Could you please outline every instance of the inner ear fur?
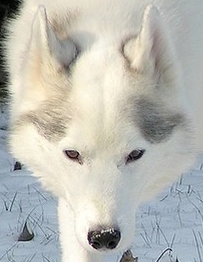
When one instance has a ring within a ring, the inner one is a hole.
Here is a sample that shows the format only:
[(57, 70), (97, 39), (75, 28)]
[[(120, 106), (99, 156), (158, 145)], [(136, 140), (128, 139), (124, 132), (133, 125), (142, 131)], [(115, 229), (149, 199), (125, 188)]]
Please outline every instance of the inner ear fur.
[(139, 72), (147, 72), (153, 74), (158, 72), (163, 73), (170, 73), (169, 71), (173, 68), (174, 52), (173, 47), (168, 34), (169, 33), (159, 12), (156, 7), (152, 5), (148, 5), (145, 10), (143, 15), (141, 29), (137, 36), (132, 36), (124, 43), (123, 48), (123, 54), (129, 63), (131, 68)]
[(28, 49), (27, 60), (27, 66), (33, 67), (33, 70), (36, 70), (36, 67), (41, 70), (46, 70), (50, 72), (50, 69), (55, 70), (59, 70), (63, 67), (69, 67), (69, 66), (77, 56), (77, 49), (75, 44), (71, 38), (59, 39), (59, 38), (53, 29), (47, 15), (46, 8), (43, 6), (39, 6), (32, 24), (31, 36), (29, 45)]

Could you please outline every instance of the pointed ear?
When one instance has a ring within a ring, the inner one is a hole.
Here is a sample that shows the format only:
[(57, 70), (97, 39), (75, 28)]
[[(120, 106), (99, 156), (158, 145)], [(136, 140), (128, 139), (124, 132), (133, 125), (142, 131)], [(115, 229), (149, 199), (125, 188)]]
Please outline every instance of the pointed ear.
[(173, 55), (172, 46), (163, 22), (161, 16), (158, 11), (153, 5), (148, 5), (145, 10), (142, 21), (142, 25), (141, 30), (137, 37), (133, 37), (127, 40), (123, 47), (123, 54), (130, 64), (131, 68), (132, 68), (139, 72), (149, 72), (153, 74), (155, 70), (162, 72), (169, 69), (173, 59)]
[(46, 10), (44, 6), (39, 6), (35, 17), (33, 23), (32, 28), (32, 32), (30, 41), (28, 49), (28, 55), (27, 60), (29, 64), (35, 67), (41, 68), (41, 70), (46, 70), (46, 67), (52, 67), (57, 70), (63, 67), (68, 67), (72, 61), (76, 58), (77, 54), (77, 49), (74, 43), (70, 38), (64, 39), (59, 39), (52, 27), (47, 17)]

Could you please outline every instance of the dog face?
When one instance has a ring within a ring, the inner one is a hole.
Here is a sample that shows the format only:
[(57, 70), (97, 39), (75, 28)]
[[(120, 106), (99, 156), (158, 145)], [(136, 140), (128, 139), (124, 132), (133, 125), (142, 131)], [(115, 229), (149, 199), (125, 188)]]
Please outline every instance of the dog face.
[(30, 167), (40, 179), (43, 185), (58, 196), (64, 198), (72, 209), (75, 216), (75, 229), (78, 240), (86, 249), (106, 252), (113, 249), (125, 249), (130, 243), (133, 236), (135, 211), (139, 204), (157, 192), (177, 175), (184, 171), (194, 160), (192, 133), (183, 109), (179, 105), (177, 97), (179, 81), (177, 77), (173, 51), (162, 27), (159, 15), (153, 6), (149, 6), (145, 11), (142, 24), (142, 28), (138, 36), (129, 38), (120, 46), (113, 42), (109, 45), (104, 45), (102, 38), (92, 45), (91, 49), (79, 54), (76, 46), (71, 39), (59, 40), (52, 29), (47, 19), (45, 9), (40, 6), (33, 25), (31, 41), (24, 67), (24, 84), (26, 88), (19, 111), (13, 121), (10, 139), (11, 148), (15, 156)]

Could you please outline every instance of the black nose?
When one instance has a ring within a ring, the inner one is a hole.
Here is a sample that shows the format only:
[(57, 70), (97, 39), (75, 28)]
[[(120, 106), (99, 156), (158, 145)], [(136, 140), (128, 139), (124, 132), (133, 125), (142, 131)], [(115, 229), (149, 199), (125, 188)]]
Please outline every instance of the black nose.
[(91, 246), (95, 249), (115, 249), (118, 244), (120, 240), (121, 236), (121, 235), (120, 231), (114, 228), (103, 228), (99, 230), (95, 230), (88, 232), (88, 241)]

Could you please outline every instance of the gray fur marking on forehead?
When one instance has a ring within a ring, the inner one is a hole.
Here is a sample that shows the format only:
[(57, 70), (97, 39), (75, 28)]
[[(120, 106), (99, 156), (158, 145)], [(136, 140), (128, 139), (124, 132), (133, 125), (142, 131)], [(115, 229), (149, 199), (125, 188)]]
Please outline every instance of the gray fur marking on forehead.
[(58, 141), (64, 137), (66, 135), (67, 125), (70, 120), (70, 115), (69, 108), (67, 108), (67, 102), (66, 105), (63, 101), (59, 100), (53, 99), (49, 101), (45, 101), (39, 108), (39, 109), (31, 111), (24, 115), (22, 115), (15, 125), (17, 125), (25, 123), (30, 123), (34, 125), (36, 127), (39, 134), (44, 137), (48, 140), (54, 142)]
[(136, 106), (137, 106), (138, 124), (141, 132), (145, 139), (151, 143), (160, 143), (169, 138), (175, 128), (179, 126), (184, 124), (185, 120), (183, 115), (180, 113), (175, 113), (171, 111), (165, 109), (164, 106), (152, 102), (146, 98), (142, 98), (137, 101)]

